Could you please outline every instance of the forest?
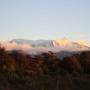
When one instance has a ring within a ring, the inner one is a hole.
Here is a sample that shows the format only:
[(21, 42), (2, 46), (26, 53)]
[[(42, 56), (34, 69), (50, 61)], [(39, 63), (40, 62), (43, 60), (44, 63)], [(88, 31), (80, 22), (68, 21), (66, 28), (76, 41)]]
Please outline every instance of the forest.
[(15, 50), (11, 51), (7, 51), (3, 48), (0, 47), (0, 90), (21, 90), (19, 89), (26, 90), (90, 90), (90, 51), (83, 51), (79, 53), (64, 57), (61, 61), (53, 52), (49, 51), (48, 53), (44, 53), (37, 55), (32, 55), (26, 54), (21, 51), (17, 51)]

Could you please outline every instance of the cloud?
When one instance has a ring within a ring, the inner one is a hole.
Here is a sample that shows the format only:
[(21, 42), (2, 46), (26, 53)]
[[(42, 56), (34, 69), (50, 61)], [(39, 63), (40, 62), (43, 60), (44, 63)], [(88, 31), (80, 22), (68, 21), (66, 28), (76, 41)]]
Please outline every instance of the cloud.
[(16, 44), (15, 42), (11, 43), (7, 42), (3, 42), (2, 44), (1, 42), (1, 46), (5, 48), (7, 50), (27, 50), (32, 48), (30, 45), (26, 44)]

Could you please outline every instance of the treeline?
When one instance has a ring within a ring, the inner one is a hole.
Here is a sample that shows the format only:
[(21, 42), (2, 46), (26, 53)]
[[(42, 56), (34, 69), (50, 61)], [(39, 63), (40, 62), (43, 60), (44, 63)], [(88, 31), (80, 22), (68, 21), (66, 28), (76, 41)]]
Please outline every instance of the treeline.
[(84, 51), (79, 54), (74, 54), (71, 56), (64, 57), (63, 60), (60, 60), (60, 58), (56, 58), (58, 57), (53, 53), (49, 51), (48, 53), (43, 53), (39, 55), (29, 55), (24, 53), (20, 51), (10, 51), (12, 52), (5, 51), (5, 49), (4, 48), (0, 48), (0, 70), (16, 71), (19, 72), (19, 71), (23, 73), (32, 74), (48, 74), (46, 73), (54, 74), (59, 73), (63, 71), (71, 73), (77, 72), (78, 73), (83, 73), (90, 74), (90, 51)]
[[(81, 78), (85, 76), (87, 76), (88, 77), (90, 73), (90, 51), (84, 51), (79, 54), (73, 54), (72, 56), (64, 57), (63, 60), (60, 60), (60, 58), (56, 58), (58, 57), (53, 53), (52, 52), (44, 53), (43, 53), (39, 55), (29, 55), (24, 53), (20, 51), (5, 51), (5, 49), (4, 48), (0, 48), (0, 81), (1, 79), (0, 86), (0, 90), (21, 90), (19, 89), (26, 90), (60, 90), (61, 88), (65, 88), (61, 90), (73, 90), (77, 88), (78, 90), (82, 87), (78, 88), (77, 86), (73, 86), (72, 83), (73, 77), (76, 77)], [(67, 83), (60, 86), (59, 84), (64, 82)], [(83, 87), (81, 90), (86, 90), (87, 90), (85, 86), (85, 89)], [(89, 80), (88, 83), (86, 80), (88, 86), (88, 84), (90, 84)], [(68, 86), (69, 82), (71, 84)], [(64, 86), (65, 84), (66, 86), (66, 87)], [(90, 88), (90, 86), (87, 87)], [(22, 86), (23, 84), (23, 88)], [(84, 81), (84, 78), (83, 79)], [(89, 79), (90, 81), (90, 78)]]

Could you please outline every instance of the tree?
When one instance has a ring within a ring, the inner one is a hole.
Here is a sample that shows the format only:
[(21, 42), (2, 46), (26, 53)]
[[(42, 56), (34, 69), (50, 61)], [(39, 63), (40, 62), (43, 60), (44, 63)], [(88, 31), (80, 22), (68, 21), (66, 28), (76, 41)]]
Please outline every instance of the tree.
[(79, 72), (81, 71), (81, 66), (79, 62), (77, 57), (73, 55), (74, 56), (66, 57), (62, 60), (63, 67), (70, 72), (76, 71)]
[(85, 51), (81, 53), (80, 56), (80, 62), (84, 71), (84, 72), (89, 73), (90, 73), (90, 51)]

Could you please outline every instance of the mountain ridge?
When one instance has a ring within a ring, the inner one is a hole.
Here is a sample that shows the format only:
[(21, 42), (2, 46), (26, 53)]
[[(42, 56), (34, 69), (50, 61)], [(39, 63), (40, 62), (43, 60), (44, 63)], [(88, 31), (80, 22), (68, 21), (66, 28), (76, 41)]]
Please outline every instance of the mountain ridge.
[(52, 40), (33, 40), (19, 39), (14, 39), (10, 41), (10, 43), (14, 42), (18, 44), (29, 44), (33, 46), (33, 45), (36, 46), (43, 46), (50, 47), (48, 46), (52, 47), (65, 46), (73, 44), (75, 45), (75, 44), (79, 45), (83, 47), (84, 46), (85, 47), (89, 47), (89, 46), (83, 43), (82, 45), (81, 43), (76, 41), (72, 41), (66, 38), (62, 39)]

